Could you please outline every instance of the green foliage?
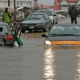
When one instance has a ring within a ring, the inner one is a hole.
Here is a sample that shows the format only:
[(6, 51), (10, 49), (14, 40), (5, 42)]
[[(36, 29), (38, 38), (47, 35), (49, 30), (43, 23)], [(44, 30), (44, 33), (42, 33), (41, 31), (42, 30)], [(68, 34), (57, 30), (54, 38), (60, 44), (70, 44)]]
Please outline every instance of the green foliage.
[(37, 11), (38, 9), (39, 11), (39, 7), (35, 7), (37, 8), (33, 8), (32, 11), (33, 13)]

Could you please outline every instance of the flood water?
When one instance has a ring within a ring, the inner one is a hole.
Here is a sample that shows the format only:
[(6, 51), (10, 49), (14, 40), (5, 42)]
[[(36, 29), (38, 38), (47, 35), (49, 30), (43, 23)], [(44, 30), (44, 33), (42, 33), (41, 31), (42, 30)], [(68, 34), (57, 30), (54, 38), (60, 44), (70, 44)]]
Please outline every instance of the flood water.
[[(45, 38), (43, 38), (42, 39), (41, 34), (43, 34), (43, 32), (39, 32), (39, 31), (37, 32), (33, 32), (31, 33), (27, 32), (21, 36), (22, 40), (24, 44), (22, 47), (15, 46), (14, 48), (8, 47), (0, 47), (0, 80), (80, 80), (80, 46), (65, 46), (67, 47), (63, 46), (45, 46), (44, 43)], [(70, 18), (66, 19), (65, 19), (61, 21), (58, 22), (60, 23), (70, 23)], [(78, 24), (80, 20), (79, 19), (78, 17)], [(48, 33), (49, 32), (45, 33), (48, 34)]]

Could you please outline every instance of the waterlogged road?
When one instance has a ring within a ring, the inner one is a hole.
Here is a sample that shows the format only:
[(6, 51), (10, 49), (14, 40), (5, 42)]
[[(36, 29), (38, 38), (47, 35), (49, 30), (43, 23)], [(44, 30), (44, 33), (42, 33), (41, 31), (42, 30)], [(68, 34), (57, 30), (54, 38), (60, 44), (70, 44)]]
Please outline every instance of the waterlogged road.
[[(45, 38), (42, 38), (41, 35), (43, 32), (35, 32), (33, 33), (28, 33), (22, 34), (22, 40), (24, 44), (23, 47), (21, 47), (15, 46), (14, 48), (6, 47), (0, 47), (0, 80), (80, 80), (80, 47), (76, 47), (72, 46), (64, 47), (63, 46), (59, 47), (49, 46), (45, 46), (43, 45), (44, 43)], [(70, 19), (68, 18), (69, 19), (64, 19), (59, 21), (59, 23), (70, 23)], [(78, 24), (80, 20), (78, 17)]]

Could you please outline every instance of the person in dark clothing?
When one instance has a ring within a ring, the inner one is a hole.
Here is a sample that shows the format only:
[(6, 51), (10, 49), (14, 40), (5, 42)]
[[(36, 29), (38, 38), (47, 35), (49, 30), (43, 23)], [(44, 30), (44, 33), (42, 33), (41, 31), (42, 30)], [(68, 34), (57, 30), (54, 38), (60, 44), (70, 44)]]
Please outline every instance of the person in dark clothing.
[(76, 25), (77, 23), (77, 11), (74, 7), (73, 5), (70, 10), (68, 12), (71, 18), (71, 22), (73, 25), (74, 20)]

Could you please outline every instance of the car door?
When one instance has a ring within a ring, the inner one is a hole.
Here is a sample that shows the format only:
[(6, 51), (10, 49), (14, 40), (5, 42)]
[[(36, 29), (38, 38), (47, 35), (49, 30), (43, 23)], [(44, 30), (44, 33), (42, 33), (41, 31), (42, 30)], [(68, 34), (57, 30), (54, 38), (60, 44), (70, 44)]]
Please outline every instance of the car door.
[(47, 27), (48, 28), (52, 27), (51, 26), (51, 20), (47, 14), (45, 14), (46, 21)]

